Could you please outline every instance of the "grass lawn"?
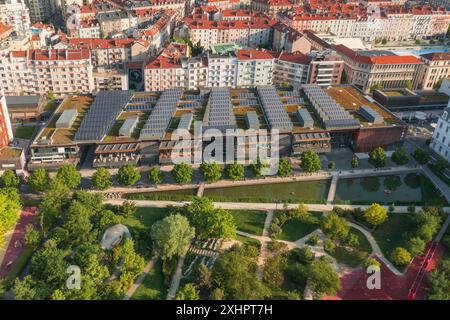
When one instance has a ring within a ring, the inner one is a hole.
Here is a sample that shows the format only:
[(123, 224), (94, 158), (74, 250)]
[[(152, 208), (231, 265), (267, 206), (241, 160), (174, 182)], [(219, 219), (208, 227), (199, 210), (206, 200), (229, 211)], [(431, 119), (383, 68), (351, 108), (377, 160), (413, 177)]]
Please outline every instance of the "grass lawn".
[(56, 101), (57, 100), (51, 100), (49, 101), (48, 101), (44, 108), (45, 111), (53, 111), (57, 108), (58, 104)]
[(258, 247), (259, 249), (261, 244), (258, 240), (251, 238), (239, 235), (236, 235), (236, 239), (244, 244), (252, 245)]
[(142, 283), (137, 289), (131, 300), (164, 300), (167, 294), (167, 290), (164, 286), (163, 282), (164, 284), (162, 269), (162, 261), (158, 260), (153, 267), (149, 272), (144, 279)]
[[(281, 240), (291, 241), (295, 241), (309, 234), (317, 229), (318, 225), (314, 223), (305, 222), (297, 218), (294, 218), (289, 220), (284, 224), (282, 228), (282, 232), (277, 238)], [(312, 216), (313, 216), (321, 219), (322, 213), (318, 212), (311, 212)]]
[(12, 284), (13, 281), (18, 277), (19, 277), (28, 262), (32, 255), (33, 251), (33, 249), (26, 247), (22, 253), (19, 257), (9, 273), (7, 275), (5, 278), (5, 281), (7, 285)]
[(386, 258), (390, 259), (393, 250), (397, 247), (405, 247), (405, 242), (403, 238), (403, 234), (411, 229), (413, 225), (407, 214), (398, 213), (394, 213), (389, 215), (388, 219), (382, 224), (375, 229), (372, 233)]
[(260, 236), (262, 234), (265, 220), (267, 215), (266, 211), (254, 210), (230, 210), (230, 211), (234, 218), (237, 226), (237, 230), (241, 231)]
[(367, 258), (369, 254), (369, 253), (365, 251), (361, 251), (357, 249), (351, 250), (353, 251), (348, 251), (345, 247), (339, 246), (338, 246), (332, 254), (329, 254), (336, 259), (338, 263), (341, 263), (352, 268), (354, 268), (362, 264)]
[(14, 135), (16, 138), (25, 139), (31, 139), (35, 130), (36, 126), (18, 126), (16, 130), (14, 134)]
[(145, 229), (149, 229), (153, 223), (164, 218), (167, 214), (168, 210), (165, 208), (142, 207), (138, 207), (134, 215), (124, 220), (124, 224), (131, 229), (140, 230)]
[(424, 205), (433, 206), (444, 206), (448, 204), (447, 200), (428, 178), (423, 175), (420, 175), (421, 179), (420, 179), (422, 195), (422, 201)]

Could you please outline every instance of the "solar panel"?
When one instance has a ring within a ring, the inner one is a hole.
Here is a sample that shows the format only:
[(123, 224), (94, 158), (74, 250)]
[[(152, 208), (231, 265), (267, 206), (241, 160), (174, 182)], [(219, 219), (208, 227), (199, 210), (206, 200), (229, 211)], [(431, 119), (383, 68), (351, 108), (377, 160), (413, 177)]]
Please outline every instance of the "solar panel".
[(161, 95), (152, 112), (143, 127), (140, 133), (140, 139), (148, 139), (150, 138), (155, 139), (159, 139), (163, 138), (165, 132), (176, 110), (177, 105), (180, 99), (183, 92), (182, 89), (176, 88), (171, 88), (165, 90)]
[(334, 100), (318, 85), (310, 84), (312, 85), (302, 85), (302, 88), (310, 101), (313, 108), (317, 116), (319, 117), (326, 129), (358, 128), (360, 125), (359, 121), (351, 116), (349, 112), (346, 110)]
[(180, 121), (177, 128), (180, 129), (189, 130), (191, 126), (193, 118), (193, 114), (191, 113), (186, 113), (181, 116)]
[(289, 131), (293, 129), (293, 125), (288, 114), (284, 108), (284, 106), (276, 90), (273, 86), (263, 86), (261, 87), (257, 87), (257, 91), (259, 96), (264, 113), (270, 128), (271, 129), (277, 129), (281, 131)]
[(114, 124), (116, 119), (125, 107), (132, 96), (132, 91), (100, 91), (97, 95), (93, 103), (86, 114), (80, 126), (75, 135), (75, 141), (99, 141), (109, 132)]
[(237, 129), (236, 120), (233, 112), (233, 108), (231, 103), (230, 90), (228, 87), (221, 87), (217, 88), (212, 88), (211, 91), (208, 104), (206, 108), (204, 117), (203, 121), (203, 125), (205, 129), (210, 128), (216, 128), (220, 130), (233, 129)]

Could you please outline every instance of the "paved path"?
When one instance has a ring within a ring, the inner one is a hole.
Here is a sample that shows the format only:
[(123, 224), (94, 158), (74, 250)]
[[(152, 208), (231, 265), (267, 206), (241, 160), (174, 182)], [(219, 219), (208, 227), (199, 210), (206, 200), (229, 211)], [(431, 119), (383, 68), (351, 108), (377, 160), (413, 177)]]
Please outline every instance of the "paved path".
[(168, 292), (167, 299), (168, 300), (173, 300), (175, 297), (179, 287), (180, 282), (182, 275), (182, 269), (186, 255), (184, 255), (179, 258), (172, 280), (171, 285)]
[(267, 248), (268, 244), (271, 240), (269, 236), (269, 230), (273, 220), (274, 216), (274, 212), (273, 210), (269, 210), (266, 217), (262, 234), (261, 243), (260, 254), (258, 258), (258, 264), (257, 275), (260, 280), (262, 280), (264, 268), (264, 264), (267, 252)]
[(199, 186), (198, 190), (197, 191), (197, 197), (202, 197), (203, 195), (203, 194), (205, 187), (205, 183), (201, 183)]
[[(265, 211), (270, 210), (275, 210), (279, 209), (280, 205), (279, 203), (257, 203), (235, 202), (215, 202), (214, 204), (216, 208), (231, 210), (261, 210)], [(190, 203), (189, 201), (165, 201), (143, 200), (133, 200), (133, 201), (137, 207), (157, 207), (162, 208), (170, 206), (180, 207)], [(336, 204), (332, 205), (328, 204), (327, 205), (321, 204), (304, 204), (309, 211), (326, 212), (330, 211), (335, 207), (352, 210), (358, 208), (363, 210), (367, 209), (370, 205), (344, 205)], [(116, 205), (121, 205), (127, 199), (106, 199), (105, 203)], [(408, 206), (396, 206), (396, 213), (408, 213)], [(298, 209), (298, 204), (288, 204), (286, 209)], [(450, 214), (450, 207), (444, 207), (443, 211)], [(420, 210), (421, 206), (415, 206), (416, 210)], [(390, 206), (383, 206), (387, 209)]]
[(427, 165), (423, 165), (425, 166), (422, 166), (422, 170), (425, 174), (441, 192), (446, 199), (450, 202), (450, 187), (448, 186), (440, 179), (429, 169)]
[(159, 257), (154, 257), (148, 262), (140, 276), (136, 279), (134, 283), (127, 292), (123, 300), (130, 300), (130, 299), (134, 294), (137, 289), (141, 284), (149, 272), (153, 267), (157, 261)]
[(438, 233), (435, 238), (435, 241), (439, 243), (444, 235), (445, 235), (447, 229), (450, 223), (450, 215), (449, 215)]

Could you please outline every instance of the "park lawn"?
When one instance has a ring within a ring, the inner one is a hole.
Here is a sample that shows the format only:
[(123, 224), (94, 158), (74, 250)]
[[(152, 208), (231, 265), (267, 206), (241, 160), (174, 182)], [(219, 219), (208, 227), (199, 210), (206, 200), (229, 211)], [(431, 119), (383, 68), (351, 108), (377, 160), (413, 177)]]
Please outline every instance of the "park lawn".
[(249, 237), (238, 235), (236, 235), (236, 240), (237, 240), (244, 244), (252, 245), (258, 248), (259, 250), (261, 243), (257, 240)]
[(164, 286), (164, 279), (162, 269), (162, 261), (158, 260), (153, 267), (149, 272), (144, 279), (142, 283), (137, 289), (131, 299), (134, 300), (164, 300), (167, 294), (167, 290)]
[(267, 213), (266, 211), (254, 210), (229, 210), (233, 216), (237, 226), (237, 230), (260, 236), (262, 234)]
[(359, 250), (356, 248), (350, 251), (345, 248), (346, 247), (341, 246), (337, 246), (334, 252), (329, 254), (336, 259), (337, 262), (345, 265), (349, 267), (354, 268), (359, 266), (363, 264), (365, 260), (369, 257), (369, 253), (367, 251)]
[[(313, 223), (305, 222), (297, 218), (292, 218), (287, 221), (282, 227), (282, 231), (278, 237), (277, 235), (277, 239), (289, 241), (295, 241), (309, 234), (318, 228), (318, 224)], [(322, 217), (322, 213), (318, 212), (311, 212), (312, 216), (316, 217), (320, 219)]]
[(31, 139), (35, 130), (36, 126), (18, 126), (14, 134), (15, 137), (21, 139)]
[(149, 229), (155, 222), (160, 220), (167, 216), (168, 210), (165, 208), (141, 207), (138, 207), (135, 213), (132, 217), (129, 217), (124, 220), (124, 224), (131, 229), (138, 230)]
[(26, 247), (16, 261), (14, 265), (5, 278), (5, 281), (7, 285), (8, 285), (12, 284), (14, 280), (20, 276), (26, 265), (34, 252), (32, 248)]
[(422, 201), (424, 205), (433, 206), (446, 206), (448, 203), (446, 199), (441, 193), (434, 185), (429, 178), (423, 175), (422, 174), (420, 179), (422, 196)]
[(409, 219), (408, 214), (400, 213), (394, 213), (390, 214), (386, 221), (375, 229), (372, 234), (377, 242), (383, 253), (386, 257), (389, 260), (393, 251), (396, 247), (405, 247), (406, 244), (403, 235), (406, 232), (410, 231), (413, 226), (413, 222)]
[(370, 253), (372, 252), (372, 248), (368, 240), (364, 234), (358, 230), (354, 228), (351, 228), (349, 232), (357, 235), (359, 240), (359, 244), (358, 248), (360, 251), (364, 251)]

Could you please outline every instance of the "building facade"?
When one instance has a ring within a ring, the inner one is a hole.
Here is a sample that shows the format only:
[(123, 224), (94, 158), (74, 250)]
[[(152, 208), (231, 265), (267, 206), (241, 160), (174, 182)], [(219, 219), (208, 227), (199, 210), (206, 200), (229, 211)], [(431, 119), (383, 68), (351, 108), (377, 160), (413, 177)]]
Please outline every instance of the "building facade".
[(436, 52), (438, 53), (433, 53), (421, 55), (420, 58), (423, 63), (419, 68), (415, 81), (414, 86), (415, 89), (430, 90), (437, 89), (436, 86), (444, 79), (450, 78), (450, 52)]
[(431, 149), (433, 150), (445, 159), (445, 160), (450, 161), (450, 106), (444, 109), (443, 113), (439, 119), (437, 125), (433, 134), (432, 141), (430, 144)]

